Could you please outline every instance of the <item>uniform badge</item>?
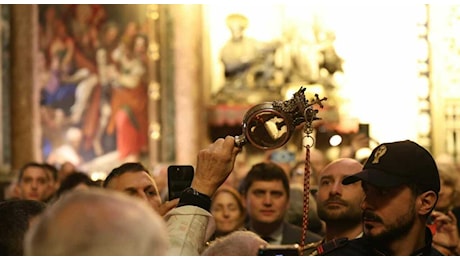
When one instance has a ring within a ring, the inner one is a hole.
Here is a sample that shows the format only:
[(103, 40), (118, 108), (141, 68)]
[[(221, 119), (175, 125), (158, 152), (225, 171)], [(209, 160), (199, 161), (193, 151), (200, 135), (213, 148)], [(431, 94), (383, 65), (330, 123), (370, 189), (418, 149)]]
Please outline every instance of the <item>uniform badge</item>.
[(372, 164), (376, 164), (379, 163), (380, 158), (386, 153), (387, 149), (388, 148), (384, 145), (383, 145), (379, 147), (376, 151), (374, 155), (374, 160), (373, 158)]

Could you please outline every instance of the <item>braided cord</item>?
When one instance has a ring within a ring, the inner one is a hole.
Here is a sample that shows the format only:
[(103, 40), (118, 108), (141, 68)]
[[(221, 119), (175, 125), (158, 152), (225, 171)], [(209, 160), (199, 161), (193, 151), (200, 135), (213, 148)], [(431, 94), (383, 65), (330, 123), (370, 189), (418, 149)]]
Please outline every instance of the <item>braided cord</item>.
[(303, 255), (303, 249), (305, 244), (305, 240), (308, 228), (308, 223), (309, 201), (310, 179), (310, 146), (306, 144), (305, 168), (304, 171), (304, 187), (303, 208), (303, 213), (302, 230), (301, 247), (300, 254)]

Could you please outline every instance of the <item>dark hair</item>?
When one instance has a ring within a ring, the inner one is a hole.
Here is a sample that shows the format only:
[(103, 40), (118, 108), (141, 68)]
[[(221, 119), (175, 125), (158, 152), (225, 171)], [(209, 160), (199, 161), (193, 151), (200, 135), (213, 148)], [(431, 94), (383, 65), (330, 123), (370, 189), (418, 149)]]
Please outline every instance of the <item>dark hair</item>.
[(125, 163), (116, 168), (113, 169), (108, 175), (105, 179), (103, 183), (103, 187), (106, 188), (113, 178), (115, 178), (124, 174), (124, 173), (131, 172), (145, 171), (146, 172), (150, 175), (150, 173), (141, 163), (137, 162), (128, 162), (130, 163)]
[(58, 177), (58, 170), (56, 166), (55, 168), (55, 166), (48, 163), (43, 163), (42, 165), (45, 170), (49, 170), (52, 174), (52, 177), (54, 181), (57, 181)]
[[(26, 169), (30, 168), (31, 167), (37, 167), (43, 169), (45, 171), (46, 171), (43, 165), (43, 164), (36, 162), (29, 162), (25, 164), (20, 168), (18, 178), (18, 182), (21, 182), (23, 175)], [(46, 175), (46, 172), (45, 173)]]
[(59, 188), (56, 192), (56, 196), (59, 197), (65, 192), (71, 190), (80, 184), (85, 184), (89, 186), (95, 186), (93, 187), (99, 186), (96, 182), (91, 179), (86, 173), (80, 172), (73, 172), (64, 179), (61, 183)]
[(0, 255), (6, 256), (11, 255), (9, 256), (15, 255), (19, 256), (23, 255), (23, 242), (25, 234), (29, 227), (30, 218), (38, 215), (45, 210), (46, 206), (44, 202), (32, 200), (25, 200), (17, 199), (0, 202)]
[(285, 172), (280, 166), (275, 163), (271, 162), (263, 162), (253, 165), (249, 171), (246, 176), (242, 181), (240, 188), (240, 192), (243, 194), (247, 194), (247, 192), (254, 181), (273, 181), (278, 180), (282, 181), (283, 186), (289, 198), (290, 194), (289, 181)]

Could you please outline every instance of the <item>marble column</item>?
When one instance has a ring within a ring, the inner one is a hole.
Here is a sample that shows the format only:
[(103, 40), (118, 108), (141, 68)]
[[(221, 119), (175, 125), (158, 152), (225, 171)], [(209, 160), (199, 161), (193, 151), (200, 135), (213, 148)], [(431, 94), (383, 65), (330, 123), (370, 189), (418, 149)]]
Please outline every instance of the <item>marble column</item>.
[(175, 120), (176, 130), (176, 159), (177, 163), (192, 164), (196, 163), (196, 158), (199, 148), (199, 130), (206, 128), (205, 122), (199, 119), (202, 101), (202, 72), (201, 27), (201, 5), (177, 5), (175, 9), (175, 30), (174, 45), (175, 51), (174, 60), (176, 69), (175, 84), (176, 116)]
[[(202, 9), (202, 5), (169, 5), (163, 13), (162, 34), (163, 39), (161, 43), (163, 49), (161, 58), (163, 59), (161, 70), (163, 81), (162, 89), (169, 89), (166, 93), (162, 91), (162, 96), (169, 99), (163, 99), (162, 114), (164, 125), (165, 141), (172, 145), (171, 136), (166, 136), (174, 131), (174, 158), (166, 158), (180, 164), (195, 164), (198, 151), (202, 148), (202, 140), (207, 127), (203, 112), (204, 108), (203, 81)], [(166, 154), (171, 147), (166, 146)], [(170, 95), (174, 97), (169, 100)]]
[(11, 111), (11, 168), (15, 170), (19, 169), (24, 163), (34, 160), (41, 161), (40, 144), (39, 103), (39, 89), (37, 85), (37, 74), (34, 67), (36, 56), (38, 52), (38, 6), (30, 4), (24, 4), (20, 5), (11, 5), (11, 93), (10, 105)]

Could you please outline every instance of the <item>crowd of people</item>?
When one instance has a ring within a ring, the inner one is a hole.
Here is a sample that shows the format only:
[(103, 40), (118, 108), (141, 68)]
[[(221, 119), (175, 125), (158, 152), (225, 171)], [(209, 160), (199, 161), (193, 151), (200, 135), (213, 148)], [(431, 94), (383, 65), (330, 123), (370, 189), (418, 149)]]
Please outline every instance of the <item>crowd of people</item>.
[(408, 140), (378, 144), (364, 163), (354, 158), (344, 157), (311, 165), (315, 170), (311, 176), (316, 189), (308, 195), (315, 207), (308, 207), (309, 220), (319, 225), (309, 225), (306, 231), (300, 221), (287, 217), (294, 204), (305, 215), (305, 205), (292, 201), (303, 199), (293, 195), (293, 187), (299, 188), (299, 183), (291, 178), (299, 169), (299, 164), (293, 164), (290, 172), (276, 162), (268, 160), (253, 164), (238, 184), (226, 181), (235, 169), (235, 162), (242, 149), (235, 146), (234, 137), (228, 136), (217, 140), (198, 152), (194, 176), (191, 186), (184, 190), (179, 198), (169, 201), (162, 196), (163, 191), (158, 188), (154, 174), (139, 162), (128, 162), (114, 167), (104, 180), (94, 181), (75, 167), (66, 173), (46, 163), (30, 162), (21, 168), (11, 193), (0, 204), (0, 255), (184, 255), (188, 256), (211, 255), (258, 255), (261, 248), (281, 250), (291, 245), (298, 245), (298, 255), (458, 255), (460, 251), (458, 216), (459, 207), (456, 197), (458, 190), (458, 169), (454, 163), (435, 159), (423, 146)]
[[(434, 157), (425, 148), (410, 140), (398, 140), (377, 145), (365, 160), (352, 157), (356, 149), (342, 150), (339, 158), (330, 161), (320, 151), (312, 149), (309, 161), (297, 157), (290, 163), (279, 161), (274, 155), (249, 166), (232, 136), (218, 139), (198, 152), (192, 184), (176, 199), (168, 200), (166, 164), (150, 169), (138, 161), (147, 149), (148, 60), (149, 46), (147, 24), (131, 21), (112, 21), (103, 5), (47, 5), (40, 7), (39, 40), (37, 55), (37, 68), (45, 162), (29, 161), (21, 167), (0, 204), (0, 255), (55, 256), (125, 255), (242, 256), (259, 255), (261, 248), (283, 254), (282, 249), (297, 248), (297, 254), (308, 256), (361, 255), (397, 256), (408, 255), (447, 256), (460, 255), (460, 202), (458, 198), (460, 166), (453, 161)], [(262, 102), (265, 92), (270, 98), (282, 88), (296, 82), (322, 85), (331, 101), (337, 98), (337, 85), (334, 74), (342, 72), (342, 61), (334, 49), (335, 36), (331, 31), (312, 30), (312, 37), (301, 37), (296, 28), (289, 28), (279, 41), (260, 42), (245, 33), (249, 23), (248, 17), (238, 14), (230, 14), (225, 21), (232, 37), (222, 46), (219, 56), (223, 66), (225, 83), (212, 99), (222, 103), (246, 101), (257, 97)], [(110, 166), (111, 170), (103, 180), (92, 180), (88, 173), (80, 170), (78, 165), (115, 150), (123, 164)], [(306, 168), (310, 171), (308, 195), (304, 189)]]

